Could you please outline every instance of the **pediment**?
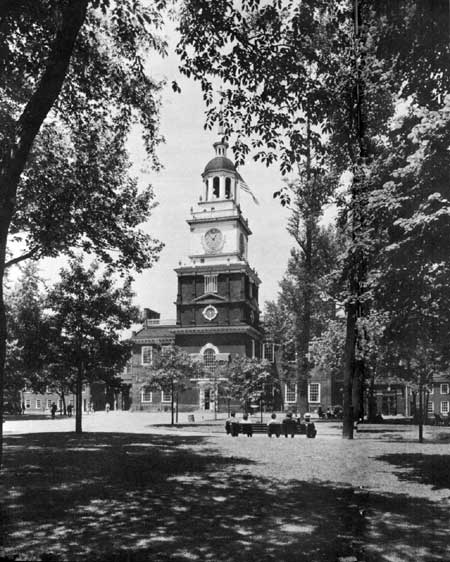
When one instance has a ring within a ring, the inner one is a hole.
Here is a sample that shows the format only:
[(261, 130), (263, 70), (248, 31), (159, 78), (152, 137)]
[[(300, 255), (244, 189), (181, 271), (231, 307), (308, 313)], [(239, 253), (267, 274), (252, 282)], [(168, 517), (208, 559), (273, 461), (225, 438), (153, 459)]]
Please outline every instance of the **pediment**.
[(200, 303), (209, 303), (226, 302), (227, 300), (226, 298), (216, 293), (205, 293), (200, 296), (193, 299), (193, 302)]

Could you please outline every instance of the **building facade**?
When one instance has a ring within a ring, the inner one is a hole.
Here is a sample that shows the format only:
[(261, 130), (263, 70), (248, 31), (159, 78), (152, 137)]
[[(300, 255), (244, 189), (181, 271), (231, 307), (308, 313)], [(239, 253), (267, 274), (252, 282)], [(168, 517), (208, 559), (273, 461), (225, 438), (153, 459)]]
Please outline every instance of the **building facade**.
[[(227, 156), (228, 145), (222, 138), (214, 144), (215, 156), (207, 164), (202, 175), (202, 187), (201, 194), (187, 221), (190, 239), (190, 251), (185, 264), (181, 262), (177, 268), (176, 318), (171, 321), (161, 321), (158, 314), (146, 308), (143, 328), (132, 335), (133, 353), (128, 375), (131, 379), (131, 409), (164, 411), (170, 407), (171, 397), (162, 392), (157, 392), (142, 382), (152, 363), (152, 356), (165, 345), (176, 345), (196, 359), (205, 363), (213, 374), (215, 365), (229, 361), (234, 356), (261, 357), (263, 353), (263, 337), (259, 306), (259, 290), (260, 280), (256, 272), (249, 264), (248, 255), (249, 238), (252, 233), (240, 207), (240, 187), (242, 180), (233, 163)], [(195, 410), (223, 410), (226, 404), (219, 404), (216, 382), (209, 377), (192, 381), (192, 386), (178, 397), (178, 407), (184, 411)]]

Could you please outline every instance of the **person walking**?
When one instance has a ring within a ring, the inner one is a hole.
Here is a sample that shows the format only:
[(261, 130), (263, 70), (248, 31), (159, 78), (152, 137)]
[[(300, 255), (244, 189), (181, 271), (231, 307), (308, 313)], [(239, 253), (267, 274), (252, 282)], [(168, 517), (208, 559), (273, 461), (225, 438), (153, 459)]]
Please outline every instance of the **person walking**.
[(51, 415), (52, 419), (55, 419), (57, 410), (57, 406), (55, 402), (53, 402), (51, 406)]
[(110, 405), (108, 401), (105, 406), (106, 413), (109, 413), (110, 409)]
[(69, 403), (67, 407), (67, 411), (68, 417), (72, 417), (72, 413), (73, 407), (71, 403)]

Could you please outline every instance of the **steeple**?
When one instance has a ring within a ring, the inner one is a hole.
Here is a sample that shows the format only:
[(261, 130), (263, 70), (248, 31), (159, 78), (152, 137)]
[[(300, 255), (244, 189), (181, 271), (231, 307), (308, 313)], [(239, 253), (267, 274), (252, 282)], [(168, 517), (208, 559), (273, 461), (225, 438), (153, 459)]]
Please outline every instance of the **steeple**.
[(227, 150), (229, 145), (228, 144), (225, 139), (223, 127), (222, 123), (220, 121), (218, 132), (219, 140), (214, 143), (213, 146), (215, 150), (216, 156), (217, 157), (227, 157)]

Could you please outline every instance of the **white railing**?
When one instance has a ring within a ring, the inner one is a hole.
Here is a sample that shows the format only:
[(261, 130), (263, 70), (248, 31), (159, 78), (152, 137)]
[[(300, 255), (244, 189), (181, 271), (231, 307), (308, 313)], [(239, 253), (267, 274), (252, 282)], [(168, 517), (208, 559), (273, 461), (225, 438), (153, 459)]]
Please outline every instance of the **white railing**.
[(159, 318), (157, 319), (146, 319), (145, 321), (147, 326), (160, 325), (162, 326), (167, 325), (175, 325), (176, 323), (176, 319), (174, 318)]

